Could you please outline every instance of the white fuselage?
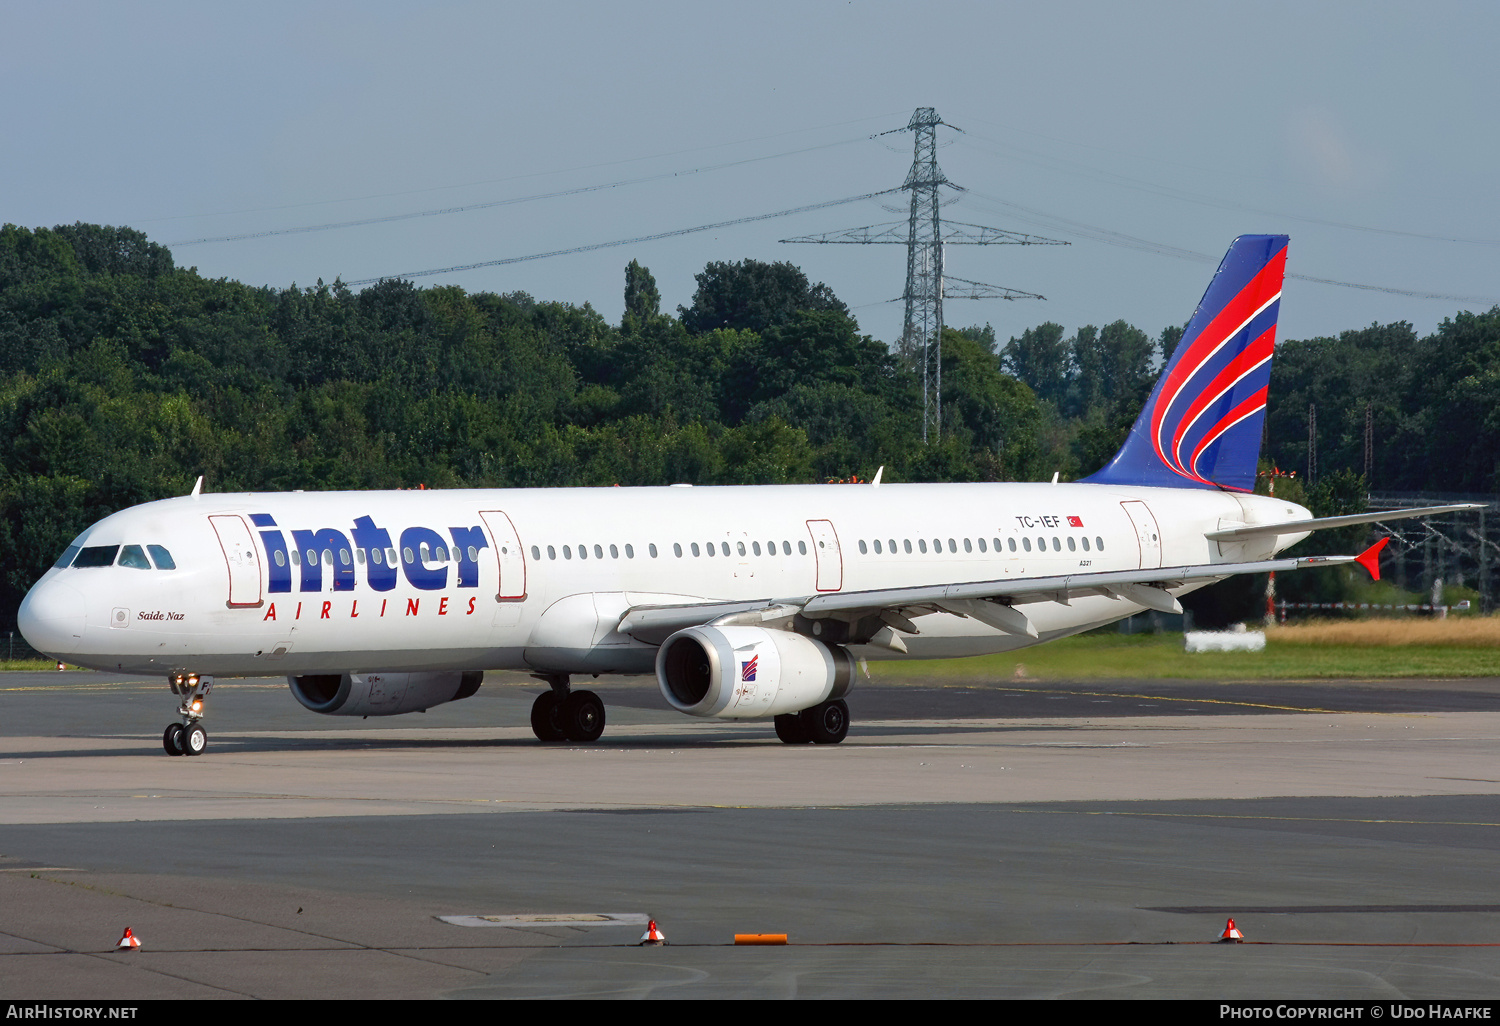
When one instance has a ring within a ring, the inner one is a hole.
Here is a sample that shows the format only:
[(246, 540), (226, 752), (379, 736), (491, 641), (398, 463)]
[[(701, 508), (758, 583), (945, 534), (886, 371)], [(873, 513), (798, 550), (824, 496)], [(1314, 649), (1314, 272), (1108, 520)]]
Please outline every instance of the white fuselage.
[[(1307, 510), (1272, 498), (1196, 489), (1128, 488), (1078, 484), (845, 485), (209, 494), (158, 501), (119, 512), (95, 524), (74, 543), (81, 549), (139, 546), (153, 553), (150, 562), (51, 568), (29, 593), (19, 614), (23, 633), (35, 647), (53, 657), (92, 668), (156, 674), (283, 675), (353, 671), (528, 669), (552, 673), (651, 672), (656, 648), (615, 631), (629, 607), (707, 601), (803, 599), (823, 593), (1261, 559), (1303, 536), (1268, 536), (1233, 546), (1207, 541), (1203, 534), (1228, 526), (1306, 518)], [(912, 658), (928, 658), (996, 652), (1036, 642), (965, 618), (938, 612), (919, 618), (920, 633), (905, 640)], [(1042, 641), (1112, 622), (1143, 607), (1101, 595), (1027, 606)], [(894, 658), (890, 650), (866, 646), (855, 650), (867, 658)], [(166, 549), (176, 569), (160, 569), (153, 546)]]

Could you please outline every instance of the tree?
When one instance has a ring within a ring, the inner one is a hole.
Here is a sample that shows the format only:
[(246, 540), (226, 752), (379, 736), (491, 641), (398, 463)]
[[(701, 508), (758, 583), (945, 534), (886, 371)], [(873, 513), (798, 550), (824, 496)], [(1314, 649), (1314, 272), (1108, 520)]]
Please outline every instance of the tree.
[(1039, 399), (1061, 408), (1069, 380), (1069, 346), (1064, 340), (1064, 329), (1059, 323), (1047, 322), (1034, 328), (1027, 329), (1019, 338), (1011, 338), (1001, 354), (1001, 366), (1004, 371), (1029, 386)]
[(688, 331), (695, 334), (722, 328), (760, 332), (789, 322), (798, 311), (833, 311), (847, 316), (847, 308), (825, 284), (810, 285), (806, 276), (799, 268), (788, 262), (767, 263), (747, 258), (737, 263), (710, 262), (703, 272), (695, 276), (697, 287), (691, 307), (679, 307), (679, 313)]
[(625, 271), (624, 308), (621, 330), (625, 334), (636, 334), (660, 316), (660, 293), (652, 274), (636, 260), (632, 260)]

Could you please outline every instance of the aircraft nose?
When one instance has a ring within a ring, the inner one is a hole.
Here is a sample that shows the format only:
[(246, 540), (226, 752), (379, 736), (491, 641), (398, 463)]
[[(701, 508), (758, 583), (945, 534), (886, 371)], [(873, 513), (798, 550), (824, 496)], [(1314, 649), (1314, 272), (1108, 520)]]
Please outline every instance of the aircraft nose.
[(78, 648), (84, 632), (86, 603), (85, 595), (69, 584), (53, 580), (39, 583), (28, 592), (19, 609), (17, 619), (18, 627), (28, 644), (40, 652), (55, 657), (69, 654)]

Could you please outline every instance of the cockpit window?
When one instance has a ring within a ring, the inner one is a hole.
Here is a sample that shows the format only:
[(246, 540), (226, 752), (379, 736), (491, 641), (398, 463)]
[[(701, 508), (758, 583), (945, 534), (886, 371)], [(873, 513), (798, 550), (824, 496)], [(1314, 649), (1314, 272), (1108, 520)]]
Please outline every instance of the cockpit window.
[(82, 548), (72, 564), (74, 568), (99, 567), (109, 566), (113, 564), (120, 548), (117, 544), (110, 546), (90, 546)]
[(176, 565), (171, 555), (165, 547), (158, 545), (148, 545), (147, 548), (158, 569), (163, 570), (176, 570)]
[(81, 546), (75, 545), (69, 545), (53, 566), (57, 568), (65, 568), (71, 565), (74, 559), (81, 549)]
[(144, 569), (152, 569), (145, 553), (140, 545), (127, 545), (122, 548), (118, 561), (119, 566)]

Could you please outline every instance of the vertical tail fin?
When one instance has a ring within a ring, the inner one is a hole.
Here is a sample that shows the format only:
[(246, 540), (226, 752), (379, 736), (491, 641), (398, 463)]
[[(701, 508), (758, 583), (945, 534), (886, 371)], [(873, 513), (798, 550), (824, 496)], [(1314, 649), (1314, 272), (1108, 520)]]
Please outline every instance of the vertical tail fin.
[(1083, 481), (1094, 483), (1252, 491), (1255, 482), (1288, 240), (1285, 235), (1244, 235), (1233, 241), (1123, 447), (1107, 465)]

